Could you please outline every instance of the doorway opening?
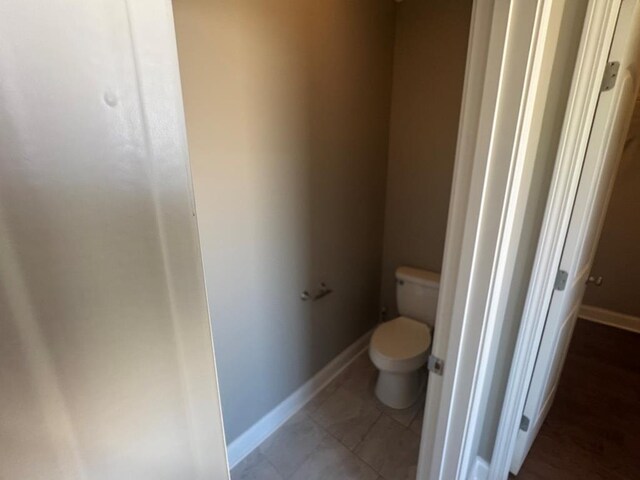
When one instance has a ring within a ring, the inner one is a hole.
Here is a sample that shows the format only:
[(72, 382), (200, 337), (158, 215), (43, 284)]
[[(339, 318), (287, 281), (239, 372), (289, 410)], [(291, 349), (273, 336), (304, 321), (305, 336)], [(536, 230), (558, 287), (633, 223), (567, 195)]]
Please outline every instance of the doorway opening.
[[(392, 303), (372, 301), (386, 272), (392, 286), (394, 270), (413, 261), (384, 263), (389, 241), (393, 167), (386, 157), (385, 137), (391, 161), (395, 133), (399, 158), (404, 158), (412, 136), (425, 137), (425, 129), (394, 128), (395, 101), (402, 97), (410, 116), (424, 113), (408, 88), (397, 91), (398, 77), (415, 81), (415, 61), (404, 75), (395, 76), (395, 67), (405, 58), (396, 48), (403, 36), (388, 25), (386, 15), (363, 16), (336, 2), (344, 15), (324, 14), (299, 3), (279, 6), (252, 6), (213, 17), (224, 24), (215, 29), (198, 23), (204, 19), (201, 3), (176, 0), (177, 31), (192, 156), (204, 158), (204, 176), (193, 169), (203, 245), (205, 267), (210, 273), (226, 263), (231, 267), (209, 280), (209, 289), (221, 298), (211, 298), (214, 335), (233, 362), (220, 362), (223, 409), (227, 423), (232, 467), (252, 452), (296, 410), (341, 370), (331, 359), (347, 363), (368, 345), (367, 331), (379, 320), (398, 316)], [(582, 26), (600, 15), (604, 32), (614, 28), (620, 3), (546, 2), (529, 3), (489, 2), (491, 10), (475, 10), (476, 18), (488, 17), (486, 51), (468, 59), (467, 75), (476, 62), (476, 78), (486, 82), (476, 87), (472, 139), (458, 138), (458, 154), (470, 159), (455, 184), (471, 193), (458, 192), (451, 202), (465, 212), (449, 230), (459, 237), (455, 278), (449, 284), (447, 318), (459, 317), (454, 326), (438, 325), (433, 334), (442, 331), (454, 362), (443, 369), (442, 358), (432, 357), (444, 380), (433, 377), (427, 392), (445, 392), (436, 402), (448, 410), (441, 415), (424, 415), (432, 435), (437, 426), (441, 437), (434, 445), (440, 478), (464, 478), (490, 468), (475, 452), (491, 453), (492, 420), (498, 423), (500, 400), (491, 390), (492, 381), (508, 381), (508, 356), (500, 356), (501, 341), (515, 338), (518, 328), (504, 320), (523, 306), (526, 287), (516, 283), (525, 277), (534, 252), (552, 169), (539, 167), (555, 153), (565, 107), (576, 108), (566, 97), (574, 67), (584, 68), (578, 51), (580, 33), (588, 31), (587, 44), (598, 36)], [(200, 77), (190, 99), (185, 57)], [(383, 473), (360, 456), (356, 445), (351, 452), (365, 472)], [(215, 322), (227, 314), (230, 341), (223, 341)], [(222, 119), (201, 110), (205, 98), (214, 98)], [(442, 90), (429, 91), (433, 75), (430, 70), (417, 91), (438, 96)], [(204, 36), (182, 54), (185, 36), (197, 32)], [(206, 74), (222, 72), (227, 88), (218, 88)], [(381, 407), (379, 416), (356, 442), (359, 446), (385, 415)], [(214, 208), (224, 221), (205, 218), (201, 205)], [(218, 56), (195, 54), (201, 45), (219, 48)], [(384, 85), (392, 92), (388, 100), (389, 126), (384, 121)], [(298, 472), (313, 455), (304, 451), (294, 463)], [(362, 42), (373, 25), (382, 26), (373, 42)], [(228, 25), (245, 20), (250, 29), (244, 35)], [(417, 177), (410, 164), (404, 179), (415, 188)], [(220, 171), (208, 170), (214, 158), (228, 161)], [(348, 369), (334, 392), (325, 392), (334, 399), (349, 376)], [(415, 1), (393, 6), (397, 18)], [(220, 182), (218, 189), (198, 185), (200, 179)], [(378, 45), (373, 55), (359, 55), (363, 46)], [(244, 395), (228, 394), (225, 408), (225, 383)], [(341, 278), (352, 260), (360, 261), (349, 272), (351, 279)], [(197, 21), (180, 32), (180, 18)], [(234, 231), (242, 234), (226, 245), (223, 239)], [(458, 410), (467, 422), (451, 420), (451, 413)], [(402, 205), (414, 198), (401, 188)], [(428, 107), (427, 120), (443, 119)], [(229, 205), (252, 209), (250, 214), (230, 209)], [(282, 477), (281, 470), (267, 459), (266, 465)], [(400, 471), (407, 473), (416, 467), (416, 459)], [(396, 225), (416, 227), (407, 217)], [(222, 60), (216, 69), (202, 60)], [(489, 379), (491, 365), (503, 368)], [(482, 322), (471, 322), (478, 311), (483, 313)], [(517, 299), (507, 294), (510, 288), (522, 294)], [(462, 38), (468, 35), (468, 23), (461, 26)], [(326, 373), (321, 365), (334, 367), (333, 375)], [(375, 75), (362, 75), (375, 65)], [(193, 130), (202, 136), (194, 145)], [(256, 392), (265, 394), (255, 406)], [(441, 89), (451, 85), (445, 75)], [(368, 234), (353, 241), (353, 233)], [(220, 136), (212, 147), (213, 132)], [(355, 326), (347, 320), (363, 319)], [(208, 35), (221, 34), (215, 42)], [(237, 285), (230, 295), (228, 284)]]
[[(595, 320), (606, 321), (593, 313), (602, 310), (581, 306), (586, 287), (601, 284), (602, 280), (592, 267), (620, 159), (634, 153), (627, 135), (636, 136), (634, 129), (629, 130), (638, 91), (638, 82), (635, 74), (640, 56), (639, 15), (637, 2), (632, 0), (611, 5), (611, 11), (601, 10), (601, 23), (603, 34), (601, 42), (582, 41), (581, 56), (589, 51), (601, 68), (596, 76), (576, 74), (572, 88), (572, 96), (563, 127), (563, 137), (556, 162), (554, 176), (517, 341), (488, 478), (502, 478), (508, 470), (518, 475), (532, 446), (542, 430), (559, 388), (559, 381), (577, 319), (582, 316)], [(579, 334), (572, 348), (572, 364), (586, 341)], [(572, 401), (570, 387), (565, 386), (562, 397), (565, 404)], [(604, 343), (611, 336), (621, 338), (619, 333), (602, 330)], [(578, 332), (598, 330), (582, 323)], [(609, 416), (611, 431), (615, 432), (614, 418)], [(565, 459), (571, 461), (570, 446)], [(558, 414), (553, 414), (551, 423), (558, 420)], [(579, 473), (584, 466), (575, 466), (574, 470)], [(589, 85), (589, 76), (597, 80)], [(531, 461), (540, 463), (539, 455)], [(525, 476), (531, 473), (530, 469), (523, 472)], [(573, 374), (569, 368), (567, 379)], [(549, 469), (551, 462), (542, 467)]]
[[(174, 0), (173, 7), (195, 198), (208, 293), (229, 459), (233, 478), (249, 478), (258, 472), (266, 478), (339, 478), (342, 471), (356, 472), (354, 478), (415, 478), (427, 384), (416, 382), (408, 403), (380, 392), (405, 388), (411, 381), (394, 383), (407, 361), (421, 381), (426, 371), (437, 294), (430, 293), (441, 271), (473, 1), (436, 2), (408, 1)], [(377, 324), (400, 326), (419, 319), (425, 312), (401, 306), (399, 290), (419, 286), (419, 300), (430, 294), (434, 301), (426, 307), (426, 325), (411, 323), (410, 339), (398, 343), (405, 351), (419, 335), (420, 348), (397, 361), (392, 359), (396, 330), (376, 344)], [(390, 381), (383, 390), (377, 380), (382, 365), (388, 365)], [(383, 355), (374, 366), (367, 350), (371, 342)]]
[[(584, 298), (575, 318), (570, 318), (565, 329), (554, 330), (553, 318), (548, 319), (550, 333), (544, 333), (538, 363), (547, 366), (550, 382), (543, 400), (542, 411), (529, 452), (516, 450), (516, 458), (510, 467), (519, 479), (531, 476), (574, 478), (636, 478), (640, 470), (635, 454), (640, 438), (635, 430), (628, 426), (636, 423), (640, 367), (633, 353), (640, 347), (640, 310), (634, 305), (636, 294), (624, 294), (640, 266), (637, 256), (637, 242), (640, 238), (634, 228), (638, 210), (631, 206), (640, 204), (637, 187), (638, 149), (640, 103), (631, 99), (633, 114), (620, 157), (612, 160), (619, 164), (602, 224), (602, 231), (591, 233), (597, 236), (588, 259), (592, 262), (589, 269)], [(544, 354), (547, 339), (554, 339), (555, 349)], [(557, 357), (557, 365), (550, 366), (545, 357)], [(607, 270), (607, 284), (599, 269)]]

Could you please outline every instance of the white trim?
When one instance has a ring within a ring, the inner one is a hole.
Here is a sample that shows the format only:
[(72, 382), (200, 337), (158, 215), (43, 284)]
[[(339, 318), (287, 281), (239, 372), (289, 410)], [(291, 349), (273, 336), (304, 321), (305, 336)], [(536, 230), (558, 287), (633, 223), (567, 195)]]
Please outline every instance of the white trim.
[[(513, 199), (521, 209), (529, 189), (531, 173), (526, 166), (529, 129), (525, 127), (534, 109), (539, 108), (540, 75), (548, 62), (541, 62), (538, 53), (546, 38), (546, 25), (541, 6), (545, 0), (532, 3), (497, 0), (482, 3), (490, 9), (491, 20), (484, 17), (483, 45), (485, 58), (484, 70), (475, 72), (479, 84), (464, 102), (476, 108), (480, 92), (482, 98), (476, 124), (468, 126), (475, 142), (472, 152), (464, 152), (470, 156), (461, 157), (458, 149), (452, 206), (457, 205), (458, 210), (449, 219), (449, 229), (455, 225), (456, 231), (447, 233), (447, 249), (453, 241), (457, 248), (448, 252), (460, 259), (452, 261), (453, 267), (445, 265), (443, 280), (450, 274), (455, 282), (453, 299), (440, 297), (439, 302), (447, 300), (446, 313), (439, 308), (436, 323), (436, 338), (443, 322), (451, 322), (447, 332), (449, 341), (443, 378), (433, 457), (441, 460), (432, 462), (429, 476), (419, 468), (419, 479), (442, 480), (467, 478), (474, 466), (481, 422), (485, 419), (479, 404), (486, 400), (487, 384), (493, 379), (489, 363), (481, 360), (491, 354), (498, 334), (499, 305), (504, 304), (501, 285), (507, 284), (522, 226), (520, 217), (514, 212)], [(526, 73), (523, 85), (515, 86), (513, 75)], [(427, 413), (425, 417), (425, 428), (430, 419), (430, 389), (427, 394)], [(526, 58), (521, 57), (523, 49), (536, 52)], [(458, 174), (459, 161), (465, 170), (467, 177)], [(473, 49), (469, 55), (479, 55), (482, 50)], [(463, 125), (462, 138), (468, 133)], [(468, 192), (465, 197), (461, 192), (464, 187)], [(477, 1), (473, 10), (480, 8)], [(467, 204), (454, 203), (467, 200)]]
[[(517, 113), (517, 127), (512, 138), (496, 131), (496, 147), (492, 154), (497, 156), (510, 155), (509, 170), (505, 195), (501, 207), (501, 215), (492, 269), (488, 276), (489, 286), (483, 312), (483, 327), (480, 339), (474, 382), (468, 415), (469, 421), (466, 429), (463, 446), (463, 460), (460, 465), (458, 475), (462, 477), (473, 468), (472, 461), (479, 448), (490, 393), (494, 383), (494, 367), (500, 347), (500, 340), (506, 318), (506, 310), (513, 293), (510, 288), (518, 259), (521, 236), (524, 228), (534, 170), (544, 111), (546, 104), (557, 37), (553, 32), (554, 3), (548, 0), (540, 0), (536, 5), (530, 37), (526, 38), (530, 48), (525, 66), (525, 76), (518, 108), (512, 114)], [(519, 39), (518, 33), (511, 33), (509, 27), (504, 70), (507, 80), (512, 73), (511, 69), (522, 68), (510, 58), (511, 52), (521, 52), (525, 39)], [(517, 31), (519, 19), (531, 14), (526, 8), (519, 10), (515, 4), (509, 11), (510, 22)], [(504, 102), (515, 102), (518, 97), (513, 85), (505, 85)], [(506, 121), (498, 117), (496, 121), (498, 127)]]
[(579, 318), (590, 321), (637, 333), (640, 333), (640, 317), (625, 314), (593, 306), (586, 305), (582, 305), (578, 313)]
[(357, 357), (368, 348), (370, 338), (374, 330), (368, 332), (357, 340), (332, 360), (309, 380), (232, 442), (228, 446), (228, 458), (230, 469), (234, 468), (240, 462), (290, 418), (299, 411), (317, 394), (346, 368)]
[[(484, 85), (491, 82), (486, 77), (497, 69), (488, 55), (493, 25), (494, 0), (474, 0), (471, 18), (466, 65), (452, 186), (437, 310), (437, 316), (432, 345), (432, 354), (447, 361), (446, 370), (455, 369), (455, 362), (451, 357), (453, 352), (448, 346), (454, 340), (459, 340), (458, 328), (460, 323), (452, 314), (456, 294), (468, 209), (472, 172), (481, 122), (480, 118), (483, 99), (490, 95)], [(433, 375), (429, 378), (417, 471), (417, 478), (423, 480), (440, 478), (436, 472), (439, 468), (445, 444), (446, 432), (443, 425), (450, 417), (456, 420), (451, 414), (452, 385), (444, 383), (444, 377)]]
[(544, 321), (553, 290), (553, 285), (560, 261), (580, 176), (582, 161), (586, 151), (599, 94), (601, 81), (616, 23), (619, 0), (590, 2), (572, 87), (555, 170), (535, 261), (515, 351), (489, 472), (489, 479), (501, 480), (507, 477), (515, 446), (516, 437), (535, 363), (537, 349), (544, 329)]
[(489, 465), (482, 457), (476, 456), (471, 473), (468, 480), (486, 480), (488, 476), (489, 469)]

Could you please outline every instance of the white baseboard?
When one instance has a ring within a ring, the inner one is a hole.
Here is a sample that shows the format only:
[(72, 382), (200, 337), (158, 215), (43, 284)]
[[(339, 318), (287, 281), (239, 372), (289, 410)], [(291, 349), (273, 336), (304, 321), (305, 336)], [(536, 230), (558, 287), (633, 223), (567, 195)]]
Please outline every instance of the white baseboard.
[(488, 462), (481, 457), (477, 456), (474, 462), (469, 478), (469, 480), (487, 480), (489, 471), (489, 466)]
[(579, 317), (584, 319), (603, 324), (638, 333), (640, 333), (640, 318), (597, 307), (585, 305), (582, 305), (579, 311)]
[(296, 413), (340, 373), (360, 354), (368, 347), (372, 330), (361, 337), (332, 360), (323, 368), (297, 390), (258, 421), (251, 427), (227, 446), (229, 467), (233, 468), (273, 433), (284, 423)]

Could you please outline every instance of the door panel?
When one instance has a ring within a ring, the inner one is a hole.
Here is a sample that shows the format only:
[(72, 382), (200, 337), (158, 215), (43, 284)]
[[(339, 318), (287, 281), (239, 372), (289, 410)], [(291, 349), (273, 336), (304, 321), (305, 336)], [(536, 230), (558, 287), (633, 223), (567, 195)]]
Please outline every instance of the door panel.
[(622, 4), (612, 45), (609, 60), (621, 62), (615, 87), (611, 90), (602, 92), (597, 107), (570, 222), (559, 267), (568, 273), (568, 283), (563, 291), (555, 290), (552, 296), (528, 394), (523, 414), (531, 420), (529, 430), (518, 432), (515, 450), (511, 465), (512, 474), (518, 472), (552, 403), (584, 293), (586, 281), (589, 275), (612, 187), (638, 91), (637, 69), (640, 52), (640, 8), (637, 0), (625, 0)]
[(561, 370), (562, 364), (566, 355), (567, 347), (571, 338), (575, 324), (575, 320), (579, 306), (577, 304), (561, 325), (558, 332), (557, 338), (549, 357), (557, 360), (549, 363), (550, 367), (548, 374), (549, 381), (547, 387), (543, 393), (544, 404), (551, 401), (551, 397), (555, 391)]
[(0, 478), (38, 480), (195, 479), (228, 478), (225, 451), (196, 223), (194, 216), (170, 1), (146, 0), (110, 1), (23, 0), (0, 5)]

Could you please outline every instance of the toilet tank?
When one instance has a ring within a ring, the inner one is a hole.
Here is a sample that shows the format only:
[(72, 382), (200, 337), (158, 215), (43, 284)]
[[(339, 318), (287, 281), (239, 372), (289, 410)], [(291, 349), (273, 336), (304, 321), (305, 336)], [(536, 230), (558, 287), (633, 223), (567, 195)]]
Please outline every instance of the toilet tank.
[(440, 280), (440, 274), (424, 270), (403, 266), (396, 269), (396, 291), (398, 308), (401, 316), (405, 316), (424, 323), (433, 326), (435, 322), (436, 311)]

